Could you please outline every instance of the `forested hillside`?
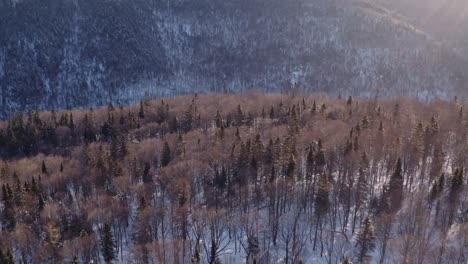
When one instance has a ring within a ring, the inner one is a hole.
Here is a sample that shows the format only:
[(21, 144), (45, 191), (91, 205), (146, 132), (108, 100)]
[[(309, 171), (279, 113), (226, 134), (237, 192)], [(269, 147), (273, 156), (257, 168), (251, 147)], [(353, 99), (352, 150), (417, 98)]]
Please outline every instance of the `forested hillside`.
[(0, 150), (4, 160), (0, 166), (1, 202), (0, 263), (175, 263), (376, 263), (468, 263), (468, 195), (465, 169), (468, 165), (468, 115), (465, 101), (435, 101), (423, 103), (415, 99), (345, 98), (251, 93), (246, 95), (211, 94), (142, 101), (139, 105), (127, 107), (109, 106), (92, 110), (20, 113), (0, 125)]
[(394, 10), (389, 10), (378, 4), (379, 0), (188, 0), (139, 0), (129, 1), (106, 0), (0, 0), (0, 118), (6, 118), (21, 110), (40, 109), (52, 110), (94, 107), (112, 102), (116, 104), (135, 103), (147, 96), (167, 96), (214, 92), (242, 92), (253, 88), (269, 92), (287, 92), (296, 82), (302, 91), (309, 93), (325, 92), (332, 95), (347, 94), (369, 97), (379, 88), (382, 96), (411, 95), (426, 100), (437, 98), (451, 99), (456, 95), (466, 98), (468, 59), (450, 46), (446, 46)]

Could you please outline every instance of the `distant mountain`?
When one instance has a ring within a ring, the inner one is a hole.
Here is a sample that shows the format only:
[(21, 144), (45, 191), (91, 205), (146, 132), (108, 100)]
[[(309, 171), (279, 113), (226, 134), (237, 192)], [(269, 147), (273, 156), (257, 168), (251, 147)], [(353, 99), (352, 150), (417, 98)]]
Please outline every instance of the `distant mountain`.
[(266, 91), (287, 91), (296, 82), (304, 92), (324, 92), (332, 94), (371, 96), (378, 90), (382, 96), (412, 95), (425, 99), (467, 96), (468, 60), (456, 49), (438, 41), (396, 12), (370, 1), (334, 0), (135, 0), (0, 0), (0, 116), (4, 117), (15, 111), (34, 108), (49, 109), (96, 106), (112, 101), (118, 104), (135, 102), (146, 96), (154, 96), (226, 91), (236, 92), (254, 88)]

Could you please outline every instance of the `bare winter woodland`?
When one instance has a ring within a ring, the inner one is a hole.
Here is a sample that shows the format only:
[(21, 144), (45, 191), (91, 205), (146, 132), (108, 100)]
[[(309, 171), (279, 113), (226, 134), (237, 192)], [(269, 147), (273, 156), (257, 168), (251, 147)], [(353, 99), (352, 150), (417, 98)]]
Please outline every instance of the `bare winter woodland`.
[(140, 105), (129, 107), (112, 106), (86, 111), (21, 113), (1, 124), (0, 151), (4, 161), (0, 166), (1, 204), (0, 263), (163, 263), (451, 263), (468, 263), (468, 199), (464, 167), (468, 167), (468, 115), (461, 100), (424, 103), (410, 99), (374, 99), (311, 97), (253, 93), (244, 95), (226, 95), (216, 94), (142, 101)]

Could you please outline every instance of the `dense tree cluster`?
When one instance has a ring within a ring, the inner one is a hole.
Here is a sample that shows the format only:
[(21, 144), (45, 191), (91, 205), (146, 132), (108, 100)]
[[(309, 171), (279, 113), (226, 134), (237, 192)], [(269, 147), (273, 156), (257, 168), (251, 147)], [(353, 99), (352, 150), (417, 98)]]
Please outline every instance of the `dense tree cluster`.
[(464, 103), (458, 101), (425, 103), (409, 99), (390, 100), (266, 94), (209, 95), (145, 101), (131, 107), (106, 107), (84, 111), (20, 113), (0, 125), (0, 151), (4, 158), (0, 166), (1, 204), (0, 263), (110, 263), (118, 261), (129, 263), (224, 263), (228, 261), (254, 263), (427, 263), (465, 263), (468, 259), (468, 211), (467, 179), (464, 168), (468, 166), (468, 120), (464, 112)]

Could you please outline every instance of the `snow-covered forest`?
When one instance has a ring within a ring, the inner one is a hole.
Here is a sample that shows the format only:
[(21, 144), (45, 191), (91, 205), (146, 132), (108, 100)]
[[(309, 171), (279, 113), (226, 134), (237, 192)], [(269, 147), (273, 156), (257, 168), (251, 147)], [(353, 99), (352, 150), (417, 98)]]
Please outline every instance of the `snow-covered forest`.
[(396, 12), (378, 5), (382, 0), (232, 0), (224, 1), (202, 0), (142, 0), (126, 1), (104, 0), (0, 0), (0, 118), (6, 118), (20, 110), (39, 109), (55, 110), (79, 107), (93, 107), (111, 102), (118, 104), (136, 103), (146, 95), (161, 96), (214, 92), (239, 92), (254, 89), (270, 92), (286, 92), (294, 82), (299, 83), (302, 90), (309, 93), (325, 92), (332, 95), (345, 94), (371, 96), (378, 87), (382, 96), (409, 95), (424, 99), (466, 97), (468, 60), (466, 56)]
[(377, 95), (371, 99), (312, 96), (249, 93), (245, 95), (227, 95), (215, 94), (147, 100), (130, 107), (109, 106), (90, 110), (20, 113), (0, 125), (0, 153), (5, 161), (0, 165), (1, 203), (0, 262), (5, 263), (254, 263), (468, 263), (468, 195), (467, 189), (468, 114), (463, 100), (422, 102), (415, 99), (380, 99)]

